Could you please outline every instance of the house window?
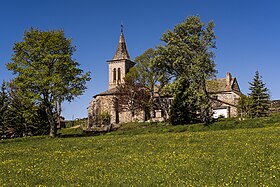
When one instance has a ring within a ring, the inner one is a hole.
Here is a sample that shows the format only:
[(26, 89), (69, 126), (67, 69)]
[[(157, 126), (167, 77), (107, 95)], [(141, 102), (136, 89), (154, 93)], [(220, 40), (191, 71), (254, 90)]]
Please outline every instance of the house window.
[(160, 118), (164, 115), (162, 115), (162, 110), (155, 110), (155, 118)]
[(121, 70), (122, 69), (118, 68), (118, 81), (122, 80), (121, 79)]
[(116, 82), (116, 68), (114, 68), (113, 71), (113, 82)]

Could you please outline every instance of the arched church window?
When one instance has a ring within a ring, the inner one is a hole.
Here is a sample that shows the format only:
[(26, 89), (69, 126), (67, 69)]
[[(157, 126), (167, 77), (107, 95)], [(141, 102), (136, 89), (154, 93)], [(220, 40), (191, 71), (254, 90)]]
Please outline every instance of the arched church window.
[(121, 79), (121, 70), (122, 69), (118, 68), (118, 81), (122, 80)]
[(116, 68), (114, 68), (113, 71), (113, 82), (116, 82)]

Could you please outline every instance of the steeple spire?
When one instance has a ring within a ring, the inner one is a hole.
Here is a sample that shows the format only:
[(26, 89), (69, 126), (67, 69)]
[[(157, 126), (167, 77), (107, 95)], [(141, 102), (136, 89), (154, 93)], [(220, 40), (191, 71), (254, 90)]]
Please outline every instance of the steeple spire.
[(109, 89), (111, 89), (116, 88), (119, 84), (123, 84), (125, 81), (124, 82), (125, 75), (129, 72), (130, 68), (134, 66), (135, 64), (134, 62), (130, 60), (130, 58), (129, 54), (127, 50), (125, 39), (124, 40), (123, 24), (121, 24), (120, 36), (117, 48), (114, 56), (112, 60), (106, 61), (108, 62), (108, 66), (109, 72), (108, 70), (109, 76)]
[(130, 60), (130, 57), (126, 47), (126, 43), (124, 38), (123, 29), (123, 24), (121, 24), (121, 32), (119, 42), (117, 48), (117, 49), (113, 58), (113, 60), (117, 60), (124, 59)]

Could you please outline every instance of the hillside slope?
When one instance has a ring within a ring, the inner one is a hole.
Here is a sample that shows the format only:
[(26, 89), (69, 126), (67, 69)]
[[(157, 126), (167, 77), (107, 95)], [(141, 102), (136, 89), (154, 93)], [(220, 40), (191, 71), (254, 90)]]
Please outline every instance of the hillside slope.
[(213, 186), (238, 185), (255, 186), (259, 185), (280, 186), (280, 125), (276, 121), (273, 126), (257, 128), (192, 132), (181, 129), (184, 127), (169, 127), (160, 126), (157, 131), (152, 128), (141, 126), (129, 132), (128, 126), (122, 130), (97, 136), (58, 138), (53, 139), (46, 137), (21, 138), (12, 140), (0, 140), (0, 186), (108, 186), (149, 186), (153, 185), (176, 186)]

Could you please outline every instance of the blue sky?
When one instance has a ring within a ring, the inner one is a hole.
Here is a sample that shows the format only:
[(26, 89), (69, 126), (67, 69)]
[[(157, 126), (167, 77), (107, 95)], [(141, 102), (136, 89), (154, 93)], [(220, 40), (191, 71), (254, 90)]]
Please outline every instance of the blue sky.
[(63, 115), (68, 119), (87, 116), (87, 107), (93, 95), (106, 90), (108, 86), (107, 60), (113, 59), (120, 33), (120, 25), (122, 21), (125, 27), (124, 32), (128, 50), (132, 59), (141, 54), (147, 49), (160, 44), (160, 37), (164, 32), (185, 20), (188, 15), (199, 15), (203, 22), (215, 21), (215, 33), (218, 37), (215, 61), (218, 72), (217, 77), (224, 77), (227, 72), (231, 72), (237, 79), (243, 93), (248, 94), (249, 85), (257, 69), (263, 77), (263, 81), (270, 90), (272, 99), (280, 99), (280, 90), (278, 82), (280, 65), (279, 61), (280, 47), (280, 2), (273, 0), (266, 1), (260, 0), (177, 0), (144, 0), (140, 1), (122, 0), (115, 1), (111, 0), (50, 0), (46, 1), (30, 0), (1, 0), (0, 9), (0, 81), (12, 79), (12, 74), (6, 69), (5, 64), (9, 62), (13, 53), (12, 48), (14, 43), (22, 41), (23, 33), (32, 27), (44, 30), (64, 29), (67, 38), (73, 38), (73, 43), (77, 48), (74, 58), (81, 64), (81, 68), (85, 71), (91, 71), (91, 81), (87, 83), (88, 88), (84, 94), (70, 103), (63, 103)]

